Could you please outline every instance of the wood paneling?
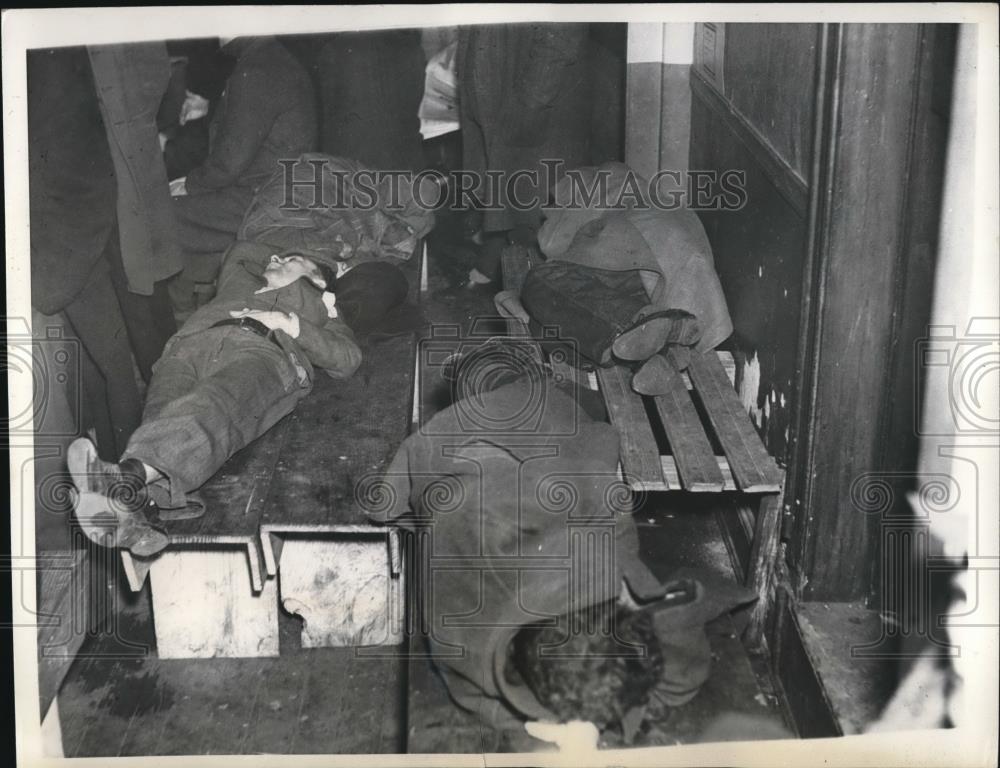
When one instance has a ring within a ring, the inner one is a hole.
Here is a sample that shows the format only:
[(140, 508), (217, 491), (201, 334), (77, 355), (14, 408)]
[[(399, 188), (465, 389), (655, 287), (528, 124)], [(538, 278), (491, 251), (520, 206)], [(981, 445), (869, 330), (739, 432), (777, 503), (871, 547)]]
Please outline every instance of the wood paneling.
[[(800, 314), (800, 295), (806, 240), (806, 224), (804, 215), (805, 191), (799, 178), (772, 153), (765, 162), (766, 145), (751, 151), (752, 138), (740, 132), (739, 124), (725, 117), (706, 96), (709, 89), (695, 89), (692, 107), (691, 168), (721, 171), (733, 169), (745, 172), (746, 204), (739, 210), (704, 211), (700, 214), (708, 235), (735, 329), (732, 342), (737, 356), (759, 368), (759, 390), (749, 393), (757, 423), (769, 452), (781, 462), (785, 461), (789, 415), (796, 396), (794, 383)], [(788, 191), (798, 189), (799, 199), (796, 204), (790, 203)], [(784, 170), (785, 176), (781, 182), (775, 180)]]
[(700, 72), (696, 72), (692, 80), (692, 88), (701, 102), (726, 124), (733, 137), (739, 141), (760, 167), (777, 190), (800, 216), (805, 216), (808, 206), (808, 186), (805, 178), (782, 157), (769, 143), (763, 133), (732, 105), (721, 92), (702, 76)]
[(815, 384), (806, 431), (808, 460), (803, 463), (799, 501), (806, 512), (800, 527), (793, 566), (798, 587), (807, 600), (851, 600), (866, 597), (872, 582), (879, 521), (852, 508), (850, 489), (858, 476), (881, 469), (881, 447), (887, 438), (882, 417), (891, 360), (897, 302), (896, 286), (902, 275), (901, 265), (919, 54), (922, 30), (919, 25), (845, 25), (840, 36), (836, 80), (838, 112), (832, 116), (832, 161), (828, 184), (821, 193), (828, 202), (820, 224), (818, 301), (813, 378)]
[(709, 237), (734, 326), (732, 344), (741, 372), (738, 387), (770, 453), (783, 465), (791, 436), (789, 429), (796, 397), (798, 339), (801, 314), (801, 289), (806, 255), (810, 168), (814, 115), (816, 48), (819, 37), (819, 25), (729, 24), (696, 24), (695, 64), (692, 68), (692, 113), (690, 169), (722, 172), (735, 170), (743, 173), (747, 200), (741, 209), (699, 212)]
[(816, 65), (817, 24), (725, 24), (724, 84), (726, 97), (763, 135), (779, 156), (801, 175), (807, 174), (811, 153), (814, 83), (813, 76)]
[(787, 555), (797, 595), (810, 600), (853, 600), (870, 598), (878, 555), (878, 516), (861, 514), (851, 506), (850, 487), (865, 472), (903, 470), (911, 452), (913, 338), (925, 323), (936, 234), (947, 84), (951, 69), (947, 30), (917, 25), (725, 25), (723, 85), (697, 61), (693, 70), (691, 169), (745, 171), (746, 204), (740, 209), (701, 212), (734, 323), (733, 350), (741, 364), (739, 382), (744, 406), (753, 411), (771, 454), (790, 462), (785, 518), (796, 523)]

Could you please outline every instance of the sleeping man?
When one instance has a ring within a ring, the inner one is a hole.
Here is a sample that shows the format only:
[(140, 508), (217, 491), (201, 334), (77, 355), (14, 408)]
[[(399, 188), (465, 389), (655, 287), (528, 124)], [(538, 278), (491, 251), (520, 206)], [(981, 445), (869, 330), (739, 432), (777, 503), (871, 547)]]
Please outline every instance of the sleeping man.
[(152, 503), (161, 510), (161, 518), (168, 519), (172, 510), (179, 517), (188, 506), (188, 493), (200, 487), (234, 454), (287, 415), (311, 389), (315, 367), (338, 379), (351, 376), (361, 363), (361, 352), (349, 327), (338, 314), (333, 289), (338, 263), (322, 255), (293, 252), (278, 254), (257, 244), (238, 243), (229, 250), (221, 273), (216, 298), (198, 310), (169, 341), (154, 368), (140, 427), (132, 435), (118, 464), (100, 461), (94, 445), (84, 437), (73, 442), (66, 461), (77, 492), (76, 515), (88, 537), (100, 545), (126, 548), (140, 556), (154, 554), (167, 545), (166, 535), (149, 523), (144, 512)]

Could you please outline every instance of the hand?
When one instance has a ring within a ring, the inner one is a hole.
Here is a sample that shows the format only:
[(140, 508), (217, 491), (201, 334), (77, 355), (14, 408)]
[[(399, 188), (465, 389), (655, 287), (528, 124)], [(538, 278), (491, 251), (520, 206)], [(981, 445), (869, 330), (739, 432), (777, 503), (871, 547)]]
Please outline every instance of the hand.
[(326, 308), (328, 317), (331, 318), (337, 318), (339, 314), (336, 308), (336, 297), (333, 292), (325, 291), (322, 295), (322, 300)]
[(181, 177), (170, 182), (170, 192), (171, 196), (187, 196), (186, 183), (186, 177)]
[(600, 734), (594, 723), (582, 721), (573, 721), (563, 724), (556, 724), (537, 721), (530, 721), (525, 723), (525, 729), (529, 735), (542, 741), (556, 744), (560, 751), (566, 750), (581, 751), (595, 751), (598, 746)]
[(200, 95), (186, 90), (186, 98), (182, 105), (179, 119), (180, 125), (186, 124), (186, 122), (199, 119), (207, 115), (209, 108), (209, 101)]
[(300, 323), (298, 315), (293, 312), (288, 314), (278, 311), (256, 310), (245, 307), (241, 310), (230, 311), (231, 317), (236, 318), (248, 317), (262, 323), (271, 331), (279, 330), (283, 331), (292, 338), (298, 338), (300, 331)]

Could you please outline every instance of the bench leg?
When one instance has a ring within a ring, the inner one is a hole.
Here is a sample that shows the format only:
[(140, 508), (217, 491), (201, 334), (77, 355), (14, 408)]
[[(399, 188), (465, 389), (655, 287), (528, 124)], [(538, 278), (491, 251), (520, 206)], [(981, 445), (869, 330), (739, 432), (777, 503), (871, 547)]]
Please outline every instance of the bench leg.
[(778, 549), (780, 529), (780, 514), (781, 498), (779, 493), (762, 496), (757, 516), (746, 585), (758, 595), (746, 632), (747, 646), (752, 649), (759, 649), (763, 643), (765, 619), (770, 607)]

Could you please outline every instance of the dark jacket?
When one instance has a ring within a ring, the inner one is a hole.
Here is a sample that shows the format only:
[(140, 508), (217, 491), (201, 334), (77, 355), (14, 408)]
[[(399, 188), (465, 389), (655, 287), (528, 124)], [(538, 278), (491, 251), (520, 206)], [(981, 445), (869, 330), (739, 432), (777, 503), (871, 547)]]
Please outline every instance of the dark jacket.
[(89, 47), (89, 55), (116, 173), (118, 188), (117, 210), (122, 259), (130, 292), (152, 295), (154, 283), (177, 273), (182, 267), (181, 254), (175, 238), (176, 223), (170, 197), (164, 162), (159, 143), (156, 117), (170, 78), (170, 63), (164, 43), (137, 43)]
[(45, 314), (56, 314), (80, 293), (102, 254), (114, 225), (117, 192), (115, 174), (86, 47), (28, 50), (27, 63), (30, 240), (32, 305)]
[(278, 290), (258, 294), (254, 293), (264, 285), (262, 275), (274, 249), (266, 245), (238, 242), (227, 252), (219, 278), (217, 294), (214, 299), (194, 313), (173, 338), (182, 338), (196, 334), (231, 316), (230, 312), (245, 308), (298, 314), (300, 321), (300, 335), (294, 339), (280, 331), (274, 333), (281, 346), (296, 356), (312, 379), (311, 365), (322, 369), (335, 378), (348, 378), (361, 364), (361, 352), (350, 329), (340, 318), (329, 318), (319, 290), (303, 278)]
[[(457, 55), (464, 162), (464, 167), (470, 171), (503, 170), (511, 173), (516, 170), (537, 168), (540, 158), (562, 159), (569, 168), (587, 163), (589, 156), (591, 78), (587, 60), (588, 28), (586, 24), (540, 24), (505, 24), (464, 27), (460, 30)], [(512, 225), (504, 215), (487, 213), (486, 230), (503, 229)]]
[(420, 170), (424, 164), (418, 112), (423, 90), (425, 61), (420, 43), (420, 34), (415, 30), (382, 30), (335, 34), (323, 45), (317, 57), (322, 113), (322, 151), (336, 156), (355, 158), (369, 167), (381, 170)]
[(295, 57), (274, 37), (236, 38), (223, 49), (237, 55), (237, 62), (215, 111), (211, 126), (209, 155), (201, 167), (193, 170), (187, 176), (186, 186), (189, 196), (200, 192), (240, 187), (251, 191), (279, 168), (278, 159), (294, 158), (315, 148), (317, 138), (316, 107), (312, 84), (307, 73)]
[(368, 515), (379, 522), (395, 522), (417, 531), (426, 543), (421, 553), (423, 613), (430, 630), (430, 647), (434, 662), (466, 680), (484, 695), (499, 698), (504, 687), (494, 674), (510, 639), (520, 626), (618, 597), (623, 576), (638, 595), (657, 595), (662, 585), (639, 559), (638, 542), (631, 511), (631, 494), (618, 475), (619, 434), (611, 424), (593, 422), (570, 397), (545, 378), (538, 380), (523, 379), (458, 403), (436, 415), (403, 443), (384, 476), (362, 484), (359, 498), (366, 498)]

